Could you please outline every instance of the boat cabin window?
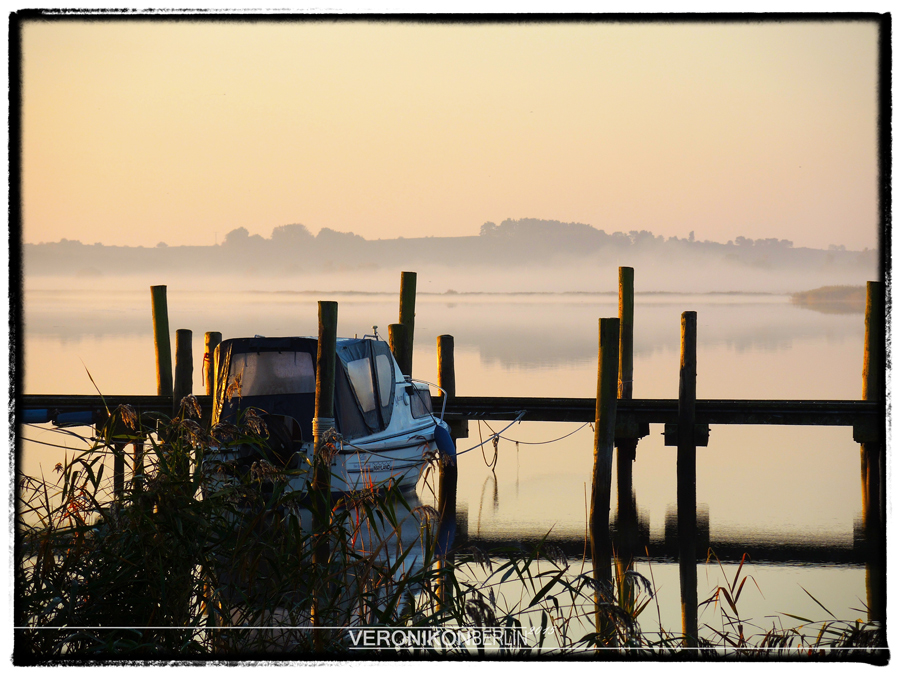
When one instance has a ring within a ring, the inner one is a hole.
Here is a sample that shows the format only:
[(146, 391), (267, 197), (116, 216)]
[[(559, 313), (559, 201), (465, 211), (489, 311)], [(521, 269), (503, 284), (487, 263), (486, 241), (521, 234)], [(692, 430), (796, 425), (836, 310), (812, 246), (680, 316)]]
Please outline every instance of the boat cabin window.
[(384, 354), (378, 354), (375, 359), (381, 406), (389, 406), (391, 395), (391, 390), (393, 383), (392, 373), (393, 369), (393, 364), (390, 358)]
[(410, 386), (406, 388), (410, 398), (411, 412), (414, 418), (418, 418), (427, 417), (432, 415), (432, 404), (430, 390), (426, 388), (420, 389), (414, 386)]
[(229, 372), (228, 388), (233, 390), (235, 395), (244, 397), (285, 394), (314, 393), (316, 384), (314, 369), (311, 354), (303, 352), (260, 352), (232, 354)]
[(367, 357), (347, 362), (347, 371), (353, 388), (359, 401), (361, 407), (364, 412), (375, 410), (376, 404), (370, 359)]

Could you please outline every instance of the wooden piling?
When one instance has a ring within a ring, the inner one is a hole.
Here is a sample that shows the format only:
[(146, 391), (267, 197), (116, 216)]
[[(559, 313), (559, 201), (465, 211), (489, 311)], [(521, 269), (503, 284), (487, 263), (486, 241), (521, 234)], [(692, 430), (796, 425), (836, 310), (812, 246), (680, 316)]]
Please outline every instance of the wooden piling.
[[(618, 399), (623, 400), (633, 400), (633, 342), (634, 288), (634, 269), (629, 267), (619, 267), (619, 330), (618, 375)], [(618, 438), (617, 442), (616, 457), (618, 502), (620, 506), (632, 498), (632, 464), (636, 456), (637, 438)]]
[[(868, 615), (869, 621), (883, 621), (886, 613), (885, 594), (885, 577), (884, 522), (885, 517), (884, 472), (885, 449), (883, 423), (878, 430), (877, 440), (861, 443), (862, 495), (863, 519), (867, 556), (866, 580)], [(885, 386), (885, 325), (884, 290), (882, 282), (868, 282), (865, 321), (865, 337), (862, 398), (867, 401), (883, 402)]]
[(151, 286), (152, 311), (157, 372), (157, 395), (162, 396), (171, 396), (173, 392), (172, 365), (171, 349), (167, 308), (167, 288), (164, 284), (156, 286)]
[(406, 376), (411, 376), (411, 342), (409, 338), (410, 333), (407, 325), (399, 323), (388, 325), (389, 337), (389, 344), (392, 352), (402, 372)]
[(175, 372), (173, 391), (173, 413), (179, 414), (182, 399), (192, 394), (193, 384), (192, 331), (187, 329), (177, 329), (176, 335)]
[(595, 593), (595, 629), (602, 644), (611, 646), (615, 643), (615, 628), (608, 609), (609, 597), (608, 593), (613, 587), (612, 564), (612, 545), (609, 529), (613, 451), (615, 440), (620, 327), (618, 318), (600, 318), (599, 325), (598, 370), (595, 415), (594, 458), (590, 512), (590, 542), (593, 574), (596, 586)]
[[(451, 335), (442, 335), (437, 338), (438, 386), (446, 392), (448, 402), (454, 399), (456, 395), (454, 351), (454, 341)], [(440, 469), (438, 510), (443, 520), (445, 511), (455, 511), (455, 502), (458, 470), (454, 459), (453, 464), (441, 462)], [(456, 436), (452, 426), (451, 429), (451, 436), (455, 444)]]
[(686, 646), (695, 646), (698, 632), (697, 615), (698, 606), (696, 556), (696, 444), (695, 437), (697, 358), (697, 313), (692, 311), (682, 313), (681, 326), (681, 356), (679, 386), (678, 414), (677, 493), (679, 560), (683, 629)]
[(336, 344), (338, 305), (332, 301), (319, 301), (318, 344), (316, 374), (315, 415), (313, 422), (314, 460), (313, 480), (310, 489), (313, 531), (317, 539), (313, 554), (317, 575), (316, 581), (322, 586), (314, 591), (312, 612), (314, 650), (322, 652), (326, 641), (323, 629), (327, 624), (322, 609), (323, 599), (331, 596), (329, 589), (323, 585), (327, 579), (326, 567), (329, 557), (329, 546), (327, 538), (331, 509), (331, 455), (326, 433), (334, 428), (334, 402), (336, 359)]
[(609, 514), (610, 510), (613, 450), (615, 442), (615, 428), (617, 397), (619, 322), (618, 318), (608, 318), (599, 320), (598, 375), (595, 420), (594, 455), (590, 516), (592, 541), (609, 541)]
[[(453, 531), (452, 524), (456, 517), (456, 500), (458, 477), (458, 469), (455, 456), (452, 462), (442, 460), (439, 465), (438, 510), (440, 519), (439, 536), (449, 536), (444, 534)], [(448, 402), (454, 399), (456, 395), (454, 340), (451, 335), (440, 335), (437, 339), (438, 386), (444, 390)], [(453, 565), (453, 554), (445, 552), (453, 545), (452, 541), (441, 542), (445, 554), (438, 564), (438, 569), (442, 572), (437, 579), (437, 596), (441, 605), (447, 602), (448, 588), (444, 575), (447, 565)], [(455, 425), (450, 425), (451, 437), (455, 446), (457, 438)]]
[(619, 267), (619, 356), (618, 379), (618, 398), (630, 400), (633, 396), (633, 340), (634, 318), (634, 269), (629, 267)]
[(400, 295), (399, 322), (407, 327), (406, 343), (407, 347), (406, 356), (406, 363), (400, 363), (401, 371), (406, 375), (412, 375), (414, 341), (415, 312), (416, 296), (417, 273), (404, 271), (401, 274)]
[(114, 452), (113, 469), (113, 489), (115, 500), (118, 502), (123, 498), (125, 485), (124, 479), (125, 467), (125, 453), (126, 443), (113, 443)]
[(216, 376), (215, 365), (215, 350), (222, 340), (222, 336), (221, 332), (206, 332), (204, 339), (203, 377), (206, 389), (206, 394), (214, 397), (215, 391), (215, 380)]

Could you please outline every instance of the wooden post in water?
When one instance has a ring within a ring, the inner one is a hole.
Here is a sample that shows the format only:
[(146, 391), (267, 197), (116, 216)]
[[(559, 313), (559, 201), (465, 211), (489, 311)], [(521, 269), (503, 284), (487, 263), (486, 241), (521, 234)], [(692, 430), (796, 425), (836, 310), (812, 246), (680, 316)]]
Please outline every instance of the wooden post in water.
[(417, 274), (413, 272), (403, 271), (401, 275), (400, 294), (399, 323), (407, 327), (405, 339), (406, 345), (403, 362), (398, 361), (402, 372), (406, 375), (410, 376), (412, 372), (413, 356), (416, 294)]
[[(863, 510), (863, 523), (867, 553), (866, 583), (867, 593), (868, 617), (870, 621), (884, 621), (886, 612), (885, 601), (885, 559), (884, 524), (885, 512), (884, 481), (884, 436), (883, 426), (879, 429), (878, 440), (861, 443)], [(865, 344), (863, 374), (863, 399), (869, 401), (884, 401), (885, 379), (885, 325), (884, 288), (882, 282), (868, 282), (865, 321)]]
[[(634, 304), (634, 269), (629, 267), (619, 267), (619, 339), (618, 382), (618, 399), (631, 400), (633, 396), (633, 326)], [(616, 453), (618, 509), (621, 513), (632, 499), (632, 464), (636, 455), (637, 438), (622, 438), (617, 440), (617, 449)]]
[(617, 387), (619, 324), (618, 318), (608, 318), (599, 320), (598, 380), (595, 417), (594, 460), (592, 480), (592, 495), (590, 513), (592, 539), (608, 541), (611, 492), (613, 450), (615, 442), (615, 428), (617, 401), (616, 391)]
[(392, 352), (401, 370), (405, 376), (411, 376), (411, 347), (409, 339), (409, 328), (404, 324), (398, 323), (388, 325), (389, 337), (389, 344)]
[(619, 344), (618, 395), (620, 399), (630, 400), (633, 396), (633, 339), (634, 317), (634, 270), (630, 267), (619, 267), (619, 319), (620, 323)]
[(204, 379), (207, 395), (214, 396), (215, 392), (215, 380), (216, 376), (215, 367), (215, 350), (222, 340), (222, 336), (221, 332), (206, 332), (204, 341), (203, 379)]
[(157, 395), (162, 396), (171, 396), (173, 392), (172, 367), (171, 349), (167, 308), (167, 286), (159, 285), (151, 287), (152, 312), (157, 370)]
[[(454, 341), (451, 335), (442, 335), (437, 337), (438, 386), (446, 392), (447, 402), (452, 401), (456, 395), (454, 349)], [(457, 479), (458, 471), (454, 460), (453, 464), (440, 463), (439, 501), (438, 510), (443, 520), (445, 511), (455, 511)], [(451, 436), (456, 442), (456, 435), (451, 427)]]
[(677, 497), (680, 584), (681, 590), (683, 628), (686, 646), (695, 646), (698, 632), (697, 613), (698, 608), (696, 554), (696, 443), (695, 436), (697, 357), (697, 312), (687, 311), (682, 313), (681, 326), (681, 354), (678, 408)]
[(123, 498), (125, 485), (124, 481), (125, 463), (125, 453), (126, 443), (113, 443), (114, 453), (114, 497), (117, 502)]
[(175, 372), (173, 391), (173, 414), (179, 414), (182, 399), (192, 394), (193, 382), (192, 331), (187, 329), (177, 329), (176, 335)]
[(619, 322), (617, 318), (600, 318), (599, 323), (598, 372), (595, 417), (594, 458), (590, 511), (590, 537), (592, 564), (595, 583), (595, 629), (605, 643), (613, 638), (608, 612), (604, 609), (609, 599), (602, 589), (612, 589), (611, 557), (612, 549), (609, 530), (613, 450), (615, 442), (615, 428), (617, 401)]
[[(456, 512), (456, 498), (458, 478), (458, 469), (455, 456), (452, 463), (447, 462), (442, 458), (439, 467), (438, 511), (440, 518), (438, 537), (446, 537), (448, 541), (438, 542), (445, 553), (439, 564), (439, 569), (444, 573), (447, 563), (452, 565), (453, 555), (446, 552), (453, 545), (449, 533), (454, 531)], [(437, 339), (438, 386), (444, 390), (448, 403), (456, 397), (454, 342), (452, 335), (440, 335)], [(437, 595), (442, 606), (446, 601), (447, 589), (448, 585), (442, 574), (438, 579)], [(451, 437), (455, 446), (457, 438), (454, 428), (451, 424)]]
[(329, 556), (327, 532), (330, 523), (331, 505), (331, 454), (326, 432), (334, 429), (334, 402), (336, 359), (336, 336), (338, 305), (332, 301), (319, 301), (318, 306), (319, 310), (317, 363), (316, 370), (315, 417), (313, 421), (314, 461), (313, 481), (310, 490), (314, 534), (317, 539), (313, 555), (316, 572), (314, 579), (318, 587), (314, 590), (312, 612), (314, 649), (318, 652), (324, 651), (325, 637), (323, 629), (327, 624), (322, 615), (323, 596), (330, 597), (329, 589), (323, 583), (328, 577), (326, 569)]

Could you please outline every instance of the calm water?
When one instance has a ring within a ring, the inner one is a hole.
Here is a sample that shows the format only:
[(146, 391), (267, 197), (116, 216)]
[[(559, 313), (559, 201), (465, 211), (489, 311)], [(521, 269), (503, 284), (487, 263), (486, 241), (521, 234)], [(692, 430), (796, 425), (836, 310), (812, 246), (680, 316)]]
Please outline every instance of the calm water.
[[(782, 295), (638, 295), (635, 308), (634, 391), (635, 398), (677, 398), (681, 311), (698, 311), (698, 398), (859, 399), (865, 323), (861, 314), (824, 314), (792, 306)], [(849, 428), (713, 426), (708, 448), (698, 448), (697, 500), (713, 546), (810, 545), (850, 550), (860, 510), (859, 450)], [(588, 295), (420, 295), (417, 308), (414, 377), (436, 381), (436, 335), (455, 336), (458, 395), (592, 397), (596, 391), (597, 319), (617, 314), (617, 297), (611, 294)], [(584, 539), (592, 460), (592, 429), (577, 424), (531, 422), (512, 425), (498, 444), (495, 470), (493, 445), (469, 452), (460, 459), (457, 505), (460, 534), (479, 544), (536, 540), (548, 532), (575, 559)], [(33, 290), (25, 295), (25, 393), (96, 393), (88, 373), (104, 394), (155, 394), (156, 387), (149, 289), (138, 291)], [(219, 330), (224, 336), (316, 334), (316, 300), (339, 301), (339, 335), (387, 333), (387, 324), (398, 321), (396, 295), (217, 293), (169, 289), (170, 329), (193, 329), (195, 393), (202, 393), (200, 378), (204, 331)], [(755, 560), (748, 570), (758, 584), (744, 592), (741, 613), (763, 627), (795, 624), (779, 611), (820, 619), (829, 618), (803, 591), (807, 590), (840, 618), (864, 618), (865, 570), (860, 565)], [(662, 545), (676, 500), (675, 448), (664, 446), (659, 425), (638, 446), (633, 485), (639, 519), (651, 544)], [(636, 569), (656, 583), (663, 626), (680, 628), (678, 568), (672, 561), (661, 557), (637, 563)], [(64, 451), (26, 442), (20, 464), (24, 473), (48, 475)], [(735, 564), (701, 565), (698, 574), (700, 599), (733, 574)], [(22, 433), (27, 438), (59, 444), (60, 434), (32, 426)], [(479, 424), (472, 421), (468, 438), (457, 441), (461, 451), (479, 443)], [(433, 502), (430, 486), (420, 483), (416, 492), (423, 503)], [(643, 618), (646, 631), (656, 629), (656, 607)], [(507, 424), (481, 423), (483, 438)], [(715, 625), (716, 613), (708, 611), (699, 618)], [(561, 441), (537, 445), (573, 433)]]

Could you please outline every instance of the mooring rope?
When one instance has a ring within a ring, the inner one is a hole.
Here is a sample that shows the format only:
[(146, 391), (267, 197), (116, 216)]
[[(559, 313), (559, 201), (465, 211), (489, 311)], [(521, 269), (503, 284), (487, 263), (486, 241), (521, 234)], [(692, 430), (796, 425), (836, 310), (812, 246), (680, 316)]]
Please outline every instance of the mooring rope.
[(517, 423), (521, 421), (521, 418), (525, 415), (526, 411), (522, 410), (512, 422), (499, 432), (489, 437), (480, 443), (470, 448), (456, 453), (457, 456), (461, 455), (476, 449), (481, 448), (484, 444), (493, 440), (494, 436), (498, 436)]
[[(538, 445), (554, 443), (564, 439), (580, 431), (587, 426), (591, 425), (591, 422), (586, 422), (573, 431), (560, 437), (545, 441), (534, 442), (522, 441), (506, 437), (499, 434), (495, 434), (500, 438), (517, 444)], [(489, 425), (485, 424), (490, 429)]]

